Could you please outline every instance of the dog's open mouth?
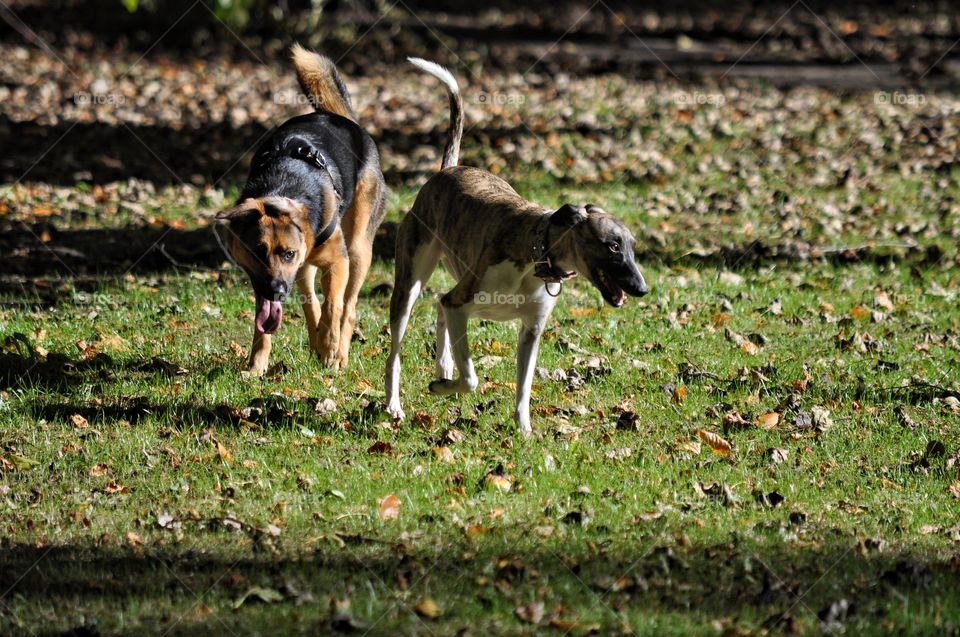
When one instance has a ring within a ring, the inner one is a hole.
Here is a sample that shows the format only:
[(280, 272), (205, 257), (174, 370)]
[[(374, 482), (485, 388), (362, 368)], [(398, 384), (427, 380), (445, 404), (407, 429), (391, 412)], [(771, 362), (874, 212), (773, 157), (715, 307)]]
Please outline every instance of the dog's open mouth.
[(600, 268), (594, 272), (593, 279), (602, 296), (606, 302), (615, 307), (620, 307), (624, 304), (626, 296), (624, 290), (614, 281), (613, 277)]
[(280, 302), (256, 295), (256, 304), (255, 327), (258, 332), (266, 334), (273, 334), (278, 330), (282, 321), (283, 310)]

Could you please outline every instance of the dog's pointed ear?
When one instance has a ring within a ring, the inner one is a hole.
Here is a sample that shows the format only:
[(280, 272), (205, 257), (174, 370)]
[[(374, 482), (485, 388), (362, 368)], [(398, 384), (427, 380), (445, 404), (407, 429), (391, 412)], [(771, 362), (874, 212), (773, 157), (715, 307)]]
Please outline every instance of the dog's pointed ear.
[(249, 198), (244, 201), (239, 203), (232, 207), (219, 211), (215, 217), (218, 220), (232, 220), (256, 212), (263, 213), (263, 206), (257, 199)]
[(587, 214), (583, 208), (567, 203), (554, 212), (551, 218), (551, 223), (567, 228), (571, 228), (587, 220)]
[(278, 196), (267, 196), (262, 199), (264, 209), (266, 214), (273, 216), (281, 216), (286, 215), (295, 220), (299, 221), (308, 217), (308, 211), (306, 206), (302, 203), (288, 197)]

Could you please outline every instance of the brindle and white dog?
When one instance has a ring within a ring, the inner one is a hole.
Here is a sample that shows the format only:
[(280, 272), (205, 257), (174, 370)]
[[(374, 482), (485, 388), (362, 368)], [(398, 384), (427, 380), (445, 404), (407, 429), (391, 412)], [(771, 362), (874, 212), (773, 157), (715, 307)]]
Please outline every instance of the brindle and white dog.
[[(582, 272), (611, 306), (620, 307), (625, 301), (625, 294), (640, 297), (649, 291), (634, 259), (634, 237), (624, 224), (594, 205), (564, 205), (553, 212), (521, 197), (506, 181), (484, 170), (457, 166), (463, 123), (462, 100), (457, 82), (447, 70), (431, 62), (411, 58), (410, 62), (445, 83), (449, 93), (451, 120), (441, 170), (425, 184), (398, 229), (395, 285), (390, 306), (391, 349), (386, 368), (387, 411), (395, 418), (404, 418), (399, 392), (401, 344), (412, 308), (421, 290), (441, 259), (458, 283), (439, 299), (437, 323), (437, 380), (430, 383), (429, 392), (441, 395), (474, 391), (478, 384), (467, 338), (467, 320), (472, 317), (501, 321), (521, 319), (517, 358), (517, 391), (514, 417), (523, 434), (531, 433), (529, 410), (530, 393), (540, 337), (557, 300), (560, 284)], [(454, 380), (454, 363), (460, 375)]]

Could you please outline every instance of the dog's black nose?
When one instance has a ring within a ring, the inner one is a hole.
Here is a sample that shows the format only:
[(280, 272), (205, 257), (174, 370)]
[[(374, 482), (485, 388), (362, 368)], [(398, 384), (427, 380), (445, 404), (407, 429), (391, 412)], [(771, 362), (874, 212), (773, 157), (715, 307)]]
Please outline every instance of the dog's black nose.
[(289, 292), (289, 287), (286, 281), (280, 280), (275, 280), (271, 283), (271, 287), (273, 291), (275, 296), (275, 300), (284, 300)]

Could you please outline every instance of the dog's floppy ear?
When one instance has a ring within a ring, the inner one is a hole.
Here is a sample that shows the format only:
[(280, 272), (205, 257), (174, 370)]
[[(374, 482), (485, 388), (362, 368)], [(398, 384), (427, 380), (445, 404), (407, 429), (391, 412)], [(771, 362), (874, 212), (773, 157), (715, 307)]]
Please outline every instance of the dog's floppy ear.
[(257, 199), (249, 198), (230, 208), (225, 209), (218, 212), (215, 217), (218, 220), (232, 220), (236, 218), (256, 212), (263, 213), (263, 206)]
[(571, 228), (587, 220), (587, 215), (582, 207), (578, 207), (568, 203), (564, 205), (554, 212), (551, 218), (551, 223), (565, 227)]

